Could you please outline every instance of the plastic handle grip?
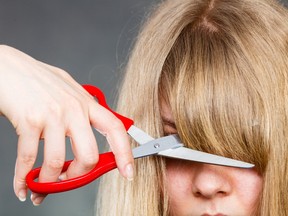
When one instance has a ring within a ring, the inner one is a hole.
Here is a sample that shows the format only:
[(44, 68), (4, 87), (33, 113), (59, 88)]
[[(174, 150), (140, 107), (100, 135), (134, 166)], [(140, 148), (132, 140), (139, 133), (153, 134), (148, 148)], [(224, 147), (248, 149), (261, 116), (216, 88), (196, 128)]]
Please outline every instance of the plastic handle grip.
[[(89, 172), (88, 173), (78, 177), (70, 179), (57, 182), (51, 182), (43, 183), (35, 182), (34, 179), (38, 178), (41, 168), (41, 167), (35, 169), (28, 173), (26, 180), (28, 188), (32, 191), (37, 193), (46, 194), (62, 192), (67, 191), (81, 187), (88, 184), (102, 175), (116, 168), (117, 168), (114, 155), (112, 152), (107, 152), (99, 155), (99, 160), (97, 164), (94, 169)], [(67, 161), (63, 167), (62, 172), (66, 171), (72, 161)]]
[(101, 105), (113, 113), (117, 118), (121, 120), (125, 127), (126, 131), (134, 124), (133, 120), (119, 114), (110, 109), (111, 108), (107, 105), (105, 97), (102, 91), (98, 88), (94, 86), (90, 85), (82, 85), (84, 89), (88, 92), (93, 96), (97, 98), (99, 104)]

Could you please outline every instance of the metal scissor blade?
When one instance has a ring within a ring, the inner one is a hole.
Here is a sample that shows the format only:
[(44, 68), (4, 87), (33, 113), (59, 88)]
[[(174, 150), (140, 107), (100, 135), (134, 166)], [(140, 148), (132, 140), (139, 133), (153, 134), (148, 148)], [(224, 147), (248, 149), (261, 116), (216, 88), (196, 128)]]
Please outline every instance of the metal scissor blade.
[(162, 137), (158, 139), (154, 139), (143, 145), (137, 147), (132, 150), (132, 151), (134, 158), (138, 158), (147, 156), (159, 153), (159, 152), (164, 151), (168, 149), (172, 149), (181, 147), (184, 145), (181, 143), (179, 143), (179, 141), (175, 135), (169, 135), (171, 136)]
[(141, 145), (142, 145), (149, 142), (150, 141), (154, 140), (154, 138), (149, 135), (142, 130), (137, 127), (133, 125), (132, 125), (127, 132), (135, 141)]
[(180, 148), (168, 149), (160, 152), (157, 154), (166, 157), (168, 157), (177, 159), (181, 159), (198, 162), (207, 163), (217, 165), (228, 166), (242, 168), (251, 168), (255, 166), (252, 164), (237, 160), (232, 159), (203, 152), (183, 147), (178, 147)]

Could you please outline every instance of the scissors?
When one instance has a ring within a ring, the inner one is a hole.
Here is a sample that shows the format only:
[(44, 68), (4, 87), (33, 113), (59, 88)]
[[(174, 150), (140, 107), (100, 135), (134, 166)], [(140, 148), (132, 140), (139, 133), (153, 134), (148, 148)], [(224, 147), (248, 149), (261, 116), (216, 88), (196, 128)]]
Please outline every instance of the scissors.
[[(251, 168), (255, 166), (249, 163), (199, 151), (184, 147), (181, 141), (177, 135), (170, 135), (155, 139), (145, 132), (135, 126), (133, 120), (119, 114), (110, 109), (106, 102), (103, 92), (97, 87), (90, 85), (83, 85), (83, 88), (98, 100), (98, 103), (113, 113), (117, 118), (121, 120), (128, 134), (140, 145), (132, 150), (134, 159), (154, 155), (172, 158), (192, 161), (217, 165), (244, 168)], [(26, 178), (27, 185), (30, 190), (37, 193), (46, 194), (62, 192), (78, 188), (90, 183), (104, 174), (116, 168), (117, 168), (114, 155), (112, 152), (107, 152), (99, 155), (99, 160), (96, 166), (89, 172), (81, 176), (57, 182), (48, 182), (42, 183), (34, 181), (39, 175), (41, 167), (35, 169), (29, 172)], [(63, 172), (67, 170), (72, 160), (65, 162), (62, 171)]]

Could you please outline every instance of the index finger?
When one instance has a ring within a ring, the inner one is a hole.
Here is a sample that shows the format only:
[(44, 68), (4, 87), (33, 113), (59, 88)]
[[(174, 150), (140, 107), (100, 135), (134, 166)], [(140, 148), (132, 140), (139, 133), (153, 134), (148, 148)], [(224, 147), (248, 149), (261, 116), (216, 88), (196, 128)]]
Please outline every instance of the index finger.
[(122, 122), (111, 112), (102, 106), (93, 101), (89, 108), (89, 113), (91, 125), (101, 133), (105, 136), (110, 146), (113, 153), (114, 153), (117, 166), (122, 176), (123, 176), (129, 180), (132, 180), (134, 175), (133, 170), (134, 165), (134, 161), (128, 135), (126, 130)]

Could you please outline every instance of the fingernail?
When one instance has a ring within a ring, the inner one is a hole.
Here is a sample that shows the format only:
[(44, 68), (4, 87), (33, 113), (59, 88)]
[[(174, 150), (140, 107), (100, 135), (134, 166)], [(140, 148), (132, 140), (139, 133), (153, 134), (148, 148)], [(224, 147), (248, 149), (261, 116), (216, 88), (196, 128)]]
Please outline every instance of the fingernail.
[(34, 193), (32, 191), (30, 198), (30, 199), (33, 203), (34, 196)]
[(126, 173), (126, 177), (128, 181), (132, 181), (134, 177), (134, 170), (132, 164), (131, 163), (125, 166), (127, 167), (125, 169)]
[(18, 199), (22, 202), (26, 201), (26, 191), (24, 190), (20, 190), (18, 194)]
[(32, 202), (35, 207), (40, 205), (40, 203), (38, 203), (35, 201), (33, 202)]
[(57, 178), (61, 181), (68, 179), (67, 178), (66, 173), (63, 173)]
[(34, 206), (39, 206), (42, 202), (43, 198), (41, 197), (31, 197), (35, 199), (33, 200), (31, 199), (32, 202)]

